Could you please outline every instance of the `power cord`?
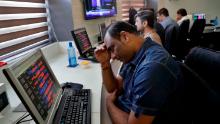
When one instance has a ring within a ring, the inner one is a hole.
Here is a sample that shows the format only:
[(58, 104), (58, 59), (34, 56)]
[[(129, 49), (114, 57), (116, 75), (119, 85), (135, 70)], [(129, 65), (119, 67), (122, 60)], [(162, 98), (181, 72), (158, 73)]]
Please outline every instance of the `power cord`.
[[(21, 116), (16, 123), (16, 124), (20, 124), (20, 123), (27, 122), (33, 120), (33, 119), (23, 120), (26, 118), (30, 115), (29, 113), (27, 114), (27, 112)], [(27, 115), (26, 114), (27, 114)]]
[(25, 112), (19, 119), (19, 120), (25, 116), (28, 112)]

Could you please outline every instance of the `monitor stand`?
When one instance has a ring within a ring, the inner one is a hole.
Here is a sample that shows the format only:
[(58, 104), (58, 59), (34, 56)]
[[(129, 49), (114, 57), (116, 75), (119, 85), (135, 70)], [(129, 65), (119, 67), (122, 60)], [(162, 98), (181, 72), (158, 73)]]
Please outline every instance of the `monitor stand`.
[(78, 59), (84, 60), (88, 60), (93, 62), (98, 63), (98, 62), (94, 56), (82, 57), (84, 56), (79, 56)]

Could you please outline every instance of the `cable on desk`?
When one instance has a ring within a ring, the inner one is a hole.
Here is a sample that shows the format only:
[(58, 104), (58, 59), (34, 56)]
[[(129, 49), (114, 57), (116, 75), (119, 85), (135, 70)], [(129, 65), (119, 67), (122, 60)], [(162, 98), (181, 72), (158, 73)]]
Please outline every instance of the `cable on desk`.
[(27, 122), (32, 120), (34, 119), (27, 119), (29, 120), (25, 120), (17, 122), (16, 124), (21, 124), (19, 123)]
[[(27, 114), (27, 112), (21, 116), (16, 123), (17, 124), (21, 124), (19, 123), (30, 121), (34, 119), (23, 120), (26, 118), (30, 115), (29, 113)], [(27, 115), (25, 115), (26, 113)]]
[(19, 120), (25, 116), (28, 112), (26, 112), (17, 120)]

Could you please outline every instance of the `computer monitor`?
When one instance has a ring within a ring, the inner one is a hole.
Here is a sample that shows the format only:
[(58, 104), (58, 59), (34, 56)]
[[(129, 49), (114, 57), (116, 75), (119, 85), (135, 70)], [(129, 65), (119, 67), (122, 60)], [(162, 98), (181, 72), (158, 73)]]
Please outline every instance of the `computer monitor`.
[(106, 27), (105, 23), (101, 23), (100, 25), (99, 23), (99, 28), (101, 40), (99, 43), (103, 43), (104, 41), (104, 32), (105, 34)]
[(83, 56), (89, 51), (92, 49), (92, 45), (89, 39), (87, 32), (85, 28), (78, 28), (80, 29), (76, 29), (72, 31), (71, 32), (74, 39), (74, 41), (79, 52), (81, 56)]
[(193, 16), (193, 20), (202, 19), (206, 19), (205, 13), (194, 13)]
[(8, 68), (4, 70), (3, 71), (3, 72), (13, 88), (32, 117), (35, 121), (37, 123), (43, 124), (52, 123), (53, 119), (55, 115), (55, 111), (57, 107), (57, 105), (61, 97), (61, 93), (62, 89), (56, 78), (52, 72), (41, 52), (42, 51), (38, 51), (33, 54), (19, 61), (12, 65)]
[(102, 17), (109, 17), (114, 16), (118, 13), (117, 12), (116, 0), (83, 0), (83, 4), (85, 19), (87, 20), (94, 19)]

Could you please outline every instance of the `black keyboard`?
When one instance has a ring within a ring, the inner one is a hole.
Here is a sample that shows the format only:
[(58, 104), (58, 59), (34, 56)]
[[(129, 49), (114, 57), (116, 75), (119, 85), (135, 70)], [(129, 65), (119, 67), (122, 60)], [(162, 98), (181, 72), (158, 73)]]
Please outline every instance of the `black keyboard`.
[(94, 50), (90, 50), (92, 51), (89, 51), (86, 53), (83, 54), (85, 55), (79, 56), (79, 59), (86, 60), (88, 60), (98, 63), (98, 62), (94, 54)]
[(78, 90), (66, 89), (65, 88), (64, 93), (66, 96), (66, 97), (63, 109), (62, 115), (60, 120), (60, 124), (91, 124), (91, 99), (90, 95), (91, 93), (90, 89), (84, 89)]

